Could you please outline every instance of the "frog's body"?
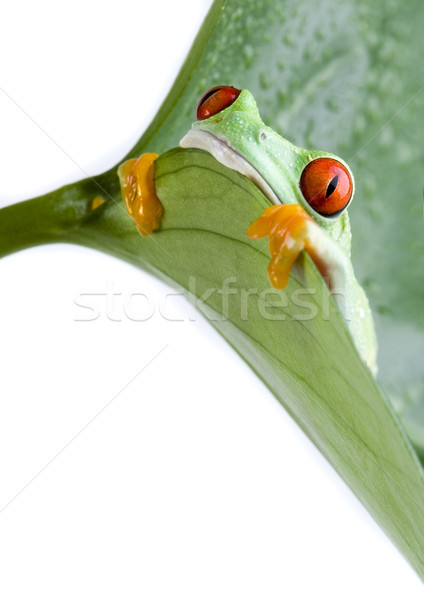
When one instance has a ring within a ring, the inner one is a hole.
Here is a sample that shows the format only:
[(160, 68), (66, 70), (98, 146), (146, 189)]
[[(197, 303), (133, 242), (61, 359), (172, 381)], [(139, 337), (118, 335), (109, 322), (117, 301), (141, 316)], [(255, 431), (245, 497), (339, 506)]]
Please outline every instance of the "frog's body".
[[(201, 99), (198, 109), (198, 119), (180, 142), (180, 146), (198, 148), (208, 151), (221, 163), (247, 176), (265, 195), (273, 206), (268, 209), (252, 224), (247, 233), (252, 238), (270, 236), (269, 246), (272, 258), (268, 272), (273, 286), (281, 289), (286, 285), (291, 266), (302, 249), (306, 250), (325, 279), (339, 309), (345, 320), (360, 354), (371, 369), (376, 372), (376, 341), (372, 316), (366, 295), (355, 278), (350, 258), (351, 235), (348, 215), (345, 209), (352, 198), (354, 189), (353, 178), (348, 166), (339, 158), (328, 153), (305, 150), (295, 146), (268, 127), (262, 122), (253, 96), (246, 90), (241, 91), (224, 87), (213, 89)], [(341, 177), (333, 177), (328, 188), (321, 193), (323, 205), (336, 196), (332, 193), (343, 184), (343, 176), (350, 186), (349, 193), (344, 196), (343, 205), (332, 214), (319, 214), (311, 205), (316, 206), (316, 193), (306, 200), (305, 188), (301, 188), (301, 181), (308, 165), (319, 163), (323, 159), (335, 166)], [(232, 95), (230, 103), (213, 111), (199, 116), (199, 108), (214, 100), (229, 89)]]

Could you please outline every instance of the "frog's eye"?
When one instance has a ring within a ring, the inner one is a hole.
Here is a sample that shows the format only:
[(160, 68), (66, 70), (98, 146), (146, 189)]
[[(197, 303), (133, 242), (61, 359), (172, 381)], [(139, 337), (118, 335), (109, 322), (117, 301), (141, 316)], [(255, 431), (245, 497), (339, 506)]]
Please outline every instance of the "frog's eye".
[(300, 182), (300, 188), (305, 199), (312, 208), (319, 214), (325, 217), (334, 217), (340, 214), (348, 205), (352, 196), (353, 186), (351, 177), (346, 167), (338, 161), (331, 158), (319, 158), (310, 162), (303, 171)]
[(218, 113), (231, 105), (236, 100), (239, 95), (241, 90), (230, 86), (219, 86), (211, 89), (202, 96), (197, 106), (196, 116), (198, 120), (204, 120)]

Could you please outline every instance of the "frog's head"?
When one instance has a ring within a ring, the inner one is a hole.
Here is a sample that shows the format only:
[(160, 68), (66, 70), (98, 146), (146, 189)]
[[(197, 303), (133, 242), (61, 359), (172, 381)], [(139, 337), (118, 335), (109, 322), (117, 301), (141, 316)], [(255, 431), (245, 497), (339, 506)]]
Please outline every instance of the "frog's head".
[(273, 204), (299, 204), (335, 239), (347, 250), (350, 245), (350, 229), (346, 209), (353, 197), (354, 181), (350, 169), (343, 160), (329, 153), (305, 150), (292, 144), (262, 122), (254, 97), (249, 91), (227, 86), (220, 86), (210, 90), (202, 96), (197, 107), (197, 120), (179, 144), (183, 147), (194, 147), (206, 150), (220, 162), (246, 176), (256, 184)]

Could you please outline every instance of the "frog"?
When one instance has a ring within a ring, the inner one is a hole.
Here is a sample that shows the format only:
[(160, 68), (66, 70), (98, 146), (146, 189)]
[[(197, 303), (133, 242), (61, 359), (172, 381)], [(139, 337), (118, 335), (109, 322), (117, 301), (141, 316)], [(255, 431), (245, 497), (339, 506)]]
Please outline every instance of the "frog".
[[(253, 241), (268, 237), (270, 259), (267, 270), (270, 283), (276, 290), (284, 289), (288, 283), (292, 267), (303, 250), (307, 253), (323, 278), (345, 323), (359, 354), (372, 373), (376, 375), (377, 342), (372, 314), (366, 294), (356, 278), (351, 260), (351, 230), (347, 208), (353, 200), (355, 189), (354, 177), (348, 164), (341, 158), (329, 152), (305, 149), (297, 146), (266, 125), (262, 120), (253, 94), (247, 90), (225, 85), (212, 87), (200, 97), (196, 110), (196, 120), (180, 142), (181, 148), (195, 148), (208, 152), (220, 163), (248, 178), (265, 195), (269, 205), (247, 229), (246, 236)], [(118, 170), (125, 205), (140, 234), (146, 237), (159, 229), (164, 210), (154, 188), (154, 162), (158, 156), (154, 153), (145, 153), (140, 158), (127, 161)]]

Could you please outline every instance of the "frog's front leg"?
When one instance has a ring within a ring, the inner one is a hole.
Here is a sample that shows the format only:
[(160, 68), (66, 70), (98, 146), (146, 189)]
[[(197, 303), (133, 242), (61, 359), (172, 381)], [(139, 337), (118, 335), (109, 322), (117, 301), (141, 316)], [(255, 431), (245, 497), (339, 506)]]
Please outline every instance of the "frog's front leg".
[(248, 236), (253, 239), (269, 236), (269, 247), (271, 258), (268, 268), (269, 280), (276, 289), (282, 289), (287, 285), (291, 269), (300, 252), (307, 247), (309, 227), (315, 222), (298, 204), (279, 204), (268, 208), (263, 212), (262, 216), (250, 225), (247, 232)]
[(268, 268), (268, 276), (274, 288), (281, 289), (287, 285), (291, 268), (303, 249), (308, 253), (326, 282), (339, 310), (344, 318), (359, 352), (364, 360), (374, 373), (376, 372), (376, 343), (374, 327), (370, 308), (365, 294), (355, 278), (349, 256), (306, 212), (299, 204), (281, 204), (268, 207), (259, 218), (250, 225), (247, 232), (248, 236), (253, 239), (268, 236), (271, 259)]
[(148, 236), (155, 230), (159, 228), (163, 212), (163, 207), (155, 192), (154, 175), (154, 162), (158, 156), (156, 153), (145, 153), (137, 159), (132, 159), (127, 161), (120, 166), (118, 170), (123, 198), (128, 212), (131, 217), (134, 221), (140, 234), (144, 236)]
[(247, 235), (252, 239), (268, 236), (271, 259), (268, 268), (269, 280), (276, 289), (283, 289), (287, 284), (292, 266), (301, 252), (306, 250), (333, 293), (336, 287), (344, 287), (344, 281), (346, 273), (349, 268), (349, 261), (347, 256), (333, 239), (327, 234), (323, 230), (309, 214), (299, 204), (279, 204), (267, 208), (259, 218), (251, 224), (247, 231)]

